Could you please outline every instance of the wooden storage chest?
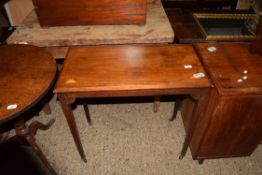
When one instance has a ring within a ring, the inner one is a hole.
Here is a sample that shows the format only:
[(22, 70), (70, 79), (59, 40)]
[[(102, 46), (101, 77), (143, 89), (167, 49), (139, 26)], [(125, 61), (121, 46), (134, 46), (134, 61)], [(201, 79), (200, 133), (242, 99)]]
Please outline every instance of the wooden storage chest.
[[(201, 111), (201, 117), (197, 118), (190, 146), (191, 152), (194, 159), (220, 158), (225, 157), (247, 156), (251, 154), (262, 140), (262, 77), (262, 57), (258, 54), (251, 54), (248, 50), (250, 44), (244, 43), (230, 43), (224, 44), (213, 43), (209, 44), (200, 44), (196, 45), (196, 49), (202, 61), (211, 80), (215, 86), (211, 91), (209, 101), (205, 111)], [(188, 128), (188, 117), (192, 110), (192, 103), (189, 99), (184, 102), (182, 110), (182, 114), (184, 121), (185, 127)], [(208, 51), (212, 47), (217, 50)]]
[(40, 25), (43, 26), (56, 26), (79, 25), (91, 25), (124, 24), (144, 24), (146, 21), (146, 10), (147, 0), (80, 0), (76, 1), (72, 0), (33, 0), (34, 6), (36, 7), (36, 11)]

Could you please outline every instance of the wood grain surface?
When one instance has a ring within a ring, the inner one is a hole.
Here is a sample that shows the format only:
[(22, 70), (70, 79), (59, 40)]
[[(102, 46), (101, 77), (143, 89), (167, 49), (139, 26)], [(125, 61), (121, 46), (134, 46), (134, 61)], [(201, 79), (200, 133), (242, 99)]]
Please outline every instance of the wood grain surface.
[[(119, 45), (117, 46), (100, 46), (78, 47), (74, 47), (69, 50), (68, 56), (65, 61), (58, 81), (55, 90), (56, 93), (71, 92), (86, 92), (86, 94), (93, 92), (112, 91), (130, 91), (149, 90), (174, 89), (210, 87), (211, 85), (206, 77), (198, 78), (194, 78), (194, 74), (200, 72), (205, 73), (191, 45)], [(192, 64), (192, 69), (185, 69), (184, 65)]]
[[(197, 100), (197, 108), (190, 118), (190, 127), (187, 131), (180, 157), (185, 156), (188, 147), (190, 143), (195, 121), (199, 117), (195, 114), (205, 109), (207, 97), (211, 85), (195, 52), (192, 45), (154, 45), (119, 45), (89, 46), (79, 46), (71, 47), (63, 65), (58, 81), (54, 90), (58, 97), (72, 135), (82, 160), (87, 161), (76, 124), (71, 105), (77, 98), (120, 97), (145, 96), (178, 95), (182, 94), (191, 96)], [(89, 118), (89, 112), (85, 109), (87, 118)]]
[[(261, 77), (262, 73), (262, 56), (258, 54), (251, 54), (248, 49), (250, 45), (247, 43), (211, 43), (207, 44), (200, 44), (196, 45), (196, 49), (205, 64), (205, 66), (210, 76), (217, 88), (220, 93), (232, 93), (241, 92), (242, 94), (249, 93), (261, 93), (262, 89), (262, 81)], [(208, 51), (209, 47), (214, 47), (216, 50), (213, 52)]]
[[(0, 47), (0, 101), (0, 123), (6, 120), (11, 118), (18, 112), (22, 111), (35, 102), (46, 92), (49, 87), (51, 82), (54, 80), (56, 72), (56, 64), (54, 58), (50, 54), (39, 48), (34, 46), (22, 45), (5, 45)], [(17, 105), (17, 107), (12, 109), (7, 109), (12, 105)]]
[[(190, 146), (192, 155), (194, 159), (204, 159), (230, 157), (248, 156), (252, 154), (261, 141), (262, 137), (261, 133), (262, 123), (261, 117), (262, 115), (262, 85), (261, 76), (262, 56), (258, 54), (252, 54), (248, 51), (249, 45), (248, 43), (212, 43), (206, 44), (197, 44), (196, 49), (202, 62), (215, 86), (211, 91), (206, 109), (200, 112), (202, 114), (199, 118), (195, 125), (195, 129)], [(187, 120), (190, 115), (189, 111), (192, 111), (193, 102), (188, 100), (184, 103), (182, 112), (186, 128), (188, 127)], [(207, 51), (212, 50), (211, 47), (213, 47), (213, 51)]]
[(101, 25), (110, 24), (145, 24), (146, 20), (146, 8), (147, 0), (99, 0), (93, 1), (79, 0), (76, 2), (73, 0), (33, 0), (33, 2), (36, 7), (36, 12), (41, 26), (56, 26), (79, 25), (86, 25), (97, 24)]
[(77, 26), (55, 27), (46, 27), (44, 28), (40, 27), (39, 23), (36, 16), (35, 11), (30, 14), (21, 25), (20, 24), (7, 40), (7, 44), (14, 44), (26, 42), (29, 44), (34, 45), (41, 47), (67, 46), (78, 45), (89, 45), (112, 44), (146, 43), (169, 43), (173, 42), (174, 38), (174, 33), (160, 1), (161, 0), (154, 0), (148, 2), (147, 9), (147, 15), (146, 24), (142, 25), (93, 25)]

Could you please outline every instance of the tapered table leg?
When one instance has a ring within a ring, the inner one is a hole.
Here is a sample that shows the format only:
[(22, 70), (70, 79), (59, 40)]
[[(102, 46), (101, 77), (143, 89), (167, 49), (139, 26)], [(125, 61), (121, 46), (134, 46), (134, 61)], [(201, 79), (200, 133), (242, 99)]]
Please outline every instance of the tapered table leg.
[(193, 125), (195, 120), (196, 110), (198, 106), (198, 101), (196, 101), (194, 105), (194, 106), (191, 118), (189, 122), (189, 128), (187, 132), (186, 130), (186, 135), (183, 145), (180, 156), (179, 157), (180, 160), (184, 159), (183, 158), (186, 154), (188, 147), (189, 147), (192, 136)]
[(90, 125), (92, 125), (92, 123), (89, 110), (87, 101), (84, 99), (83, 100), (83, 105), (86, 117), (87, 121), (89, 124)]
[(175, 102), (173, 114), (171, 118), (168, 120), (172, 121), (175, 120), (179, 109), (181, 108), (182, 104), (182, 99), (181, 98), (177, 98)]
[(67, 121), (69, 127), (75, 143), (79, 153), (81, 157), (84, 162), (88, 162), (87, 161), (82, 144), (80, 138), (78, 130), (76, 124), (74, 116), (72, 110), (71, 105), (66, 102), (63, 98), (59, 98), (60, 100), (61, 106)]
[(196, 121), (199, 115), (200, 115), (204, 115), (203, 113), (201, 114), (200, 113), (199, 111), (205, 111), (205, 107), (207, 106), (207, 100), (209, 96), (209, 90), (202, 92), (202, 95), (197, 95), (198, 97), (194, 98), (192, 97), (193, 102), (194, 100), (194, 107), (191, 116), (189, 120), (189, 127), (190, 128), (186, 129), (186, 135), (181, 152), (180, 156), (179, 157), (180, 161), (185, 156), (190, 144), (193, 134), (195, 126)]

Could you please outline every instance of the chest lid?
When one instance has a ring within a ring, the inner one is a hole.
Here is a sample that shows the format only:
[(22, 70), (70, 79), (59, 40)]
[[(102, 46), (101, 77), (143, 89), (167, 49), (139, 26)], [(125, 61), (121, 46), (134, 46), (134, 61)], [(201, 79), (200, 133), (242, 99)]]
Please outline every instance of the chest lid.
[(220, 94), (226, 93), (230, 93), (234, 94), (238, 93), (245, 94), (262, 94), (262, 56), (258, 54), (251, 54), (248, 49), (250, 44), (246, 43), (208, 43), (206, 44), (198, 44), (195, 46), (200, 58), (204, 65), (211, 79), (215, 85), (218, 90)]

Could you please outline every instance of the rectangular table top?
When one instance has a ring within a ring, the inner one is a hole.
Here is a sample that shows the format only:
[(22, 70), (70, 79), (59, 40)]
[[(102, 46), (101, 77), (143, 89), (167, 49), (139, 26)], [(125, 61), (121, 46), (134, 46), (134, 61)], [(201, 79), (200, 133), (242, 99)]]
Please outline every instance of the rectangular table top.
[(94, 25), (74, 26), (52, 27), (40, 27), (38, 20), (34, 11), (26, 18), (20, 26), (17, 26), (16, 30), (7, 40), (8, 44), (22, 43), (26, 43), (42, 47), (47, 47), (62, 46), (66, 47), (74, 45), (89, 45), (112, 44), (142, 43), (169, 43), (173, 42), (174, 38), (174, 33), (167, 17), (160, 1), (161, 0), (148, 0), (147, 11), (146, 24), (142, 25)]
[(211, 87), (211, 85), (200, 62), (191, 45), (105, 45), (103, 46), (79, 46), (71, 47), (63, 65), (59, 78), (54, 91), (56, 93), (81, 93), (81, 92), (93, 94), (95, 92), (101, 93), (105, 92), (128, 91), (140, 91), (140, 95), (143, 90), (159, 90), (166, 91), (174, 89), (193, 89)]
[(262, 77), (261, 79), (262, 71), (262, 56), (258, 54), (251, 54), (248, 49), (250, 45), (247, 43), (210, 43), (206, 44), (202, 43), (196, 45), (196, 49), (200, 56), (205, 67), (213, 82), (217, 88), (220, 94), (226, 93), (230, 93), (253, 94), (262, 94)]

